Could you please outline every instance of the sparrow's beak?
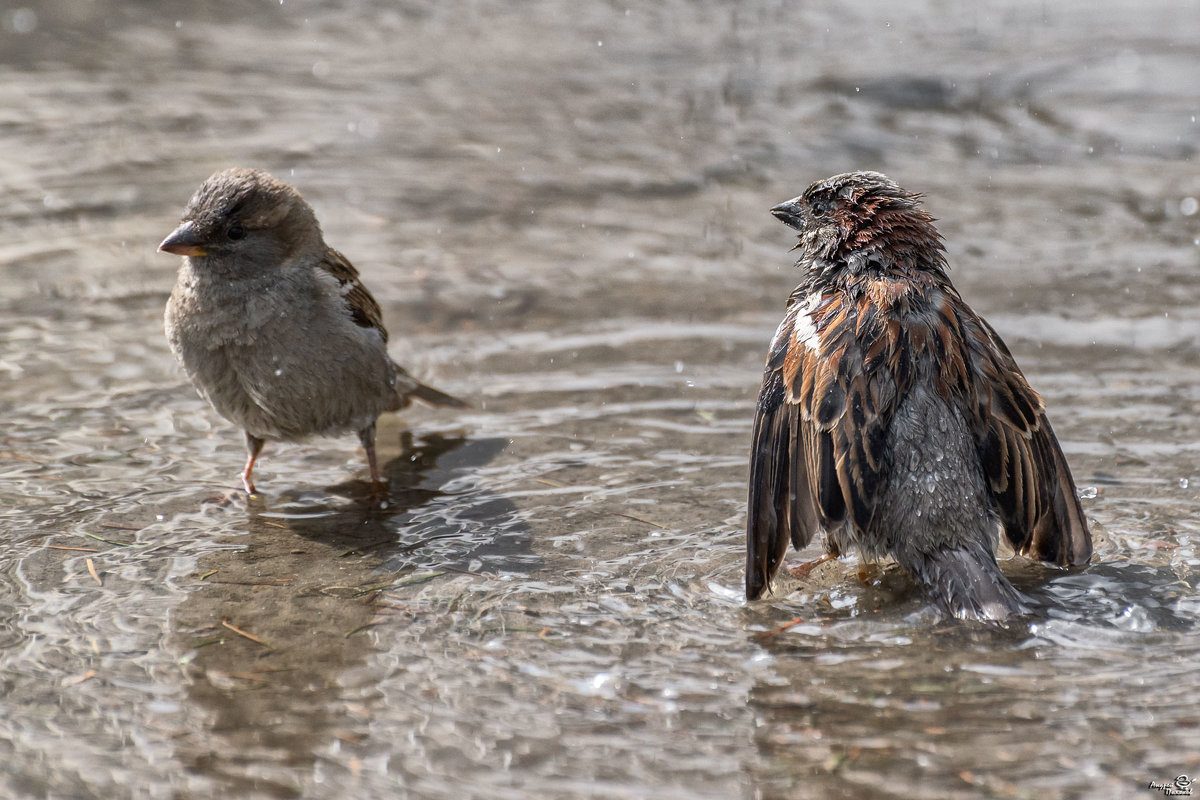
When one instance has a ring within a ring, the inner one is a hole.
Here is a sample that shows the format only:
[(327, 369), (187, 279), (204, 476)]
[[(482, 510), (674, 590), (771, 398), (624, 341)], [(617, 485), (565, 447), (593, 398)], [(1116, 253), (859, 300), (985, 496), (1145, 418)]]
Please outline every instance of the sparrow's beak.
[(770, 209), (771, 213), (781, 221), (789, 226), (798, 230), (801, 228), (802, 222), (800, 201), (802, 197), (797, 197), (776, 206)]
[(159, 246), (159, 251), (183, 256), (196, 257), (204, 257), (206, 253), (202, 246), (203, 242), (191, 222), (185, 222), (170, 234)]

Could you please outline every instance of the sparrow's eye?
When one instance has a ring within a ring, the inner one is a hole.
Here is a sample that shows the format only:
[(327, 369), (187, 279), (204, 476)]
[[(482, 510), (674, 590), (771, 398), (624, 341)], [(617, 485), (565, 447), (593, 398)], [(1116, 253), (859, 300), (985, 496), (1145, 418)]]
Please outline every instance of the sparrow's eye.
[(244, 227), (240, 223), (235, 223), (227, 229), (227, 234), (228, 239), (235, 241), (243, 239), (246, 234)]
[(829, 207), (827, 203), (821, 200), (814, 200), (811, 204), (812, 212), (813, 216), (819, 218), (825, 217), (829, 211)]

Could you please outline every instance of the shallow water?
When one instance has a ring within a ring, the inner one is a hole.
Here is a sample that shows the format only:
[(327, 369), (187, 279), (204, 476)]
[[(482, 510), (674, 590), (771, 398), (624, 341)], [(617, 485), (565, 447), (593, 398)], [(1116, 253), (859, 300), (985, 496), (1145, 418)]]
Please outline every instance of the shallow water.
[[(49, 2), (0, 10), (0, 411), (0, 796), (41, 798), (366, 797), (494, 798), (1155, 797), (1147, 783), (1200, 772), (1198, 466), (1200, 183), (1194, 164), (1200, 141), (1200, 4), (1048, 4), (1035, 8), (930, 1), (889, 17), (865, 2), (821, 6), (663, 2), (644, 8), (605, 4), (320, 4), (289, 1), (277, 6)], [(928, 196), (964, 296), (999, 329), (1049, 406), (1096, 534), (1096, 559), (1081, 573), (1006, 564), (1035, 613), (1006, 630), (940, 622), (903, 575), (843, 559), (767, 603), (745, 606), (740, 593), (748, 434), (765, 349), (793, 283), (789, 233), (765, 212), (818, 177), (853, 168), (877, 168)], [(354, 437), (267, 448), (258, 476), (261, 497), (212, 503), (237, 485), (242, 436), (205, 406), (172, 363), (160, 322), (177, 260), (153, 252), (202, 178), (229, 164), (259, 165), (299, 186), (384, 306), (396, 357), (418, 375), (472, 402), (462, 414), (419, 409), (380, 422), (390, 501), (372, 504)]]

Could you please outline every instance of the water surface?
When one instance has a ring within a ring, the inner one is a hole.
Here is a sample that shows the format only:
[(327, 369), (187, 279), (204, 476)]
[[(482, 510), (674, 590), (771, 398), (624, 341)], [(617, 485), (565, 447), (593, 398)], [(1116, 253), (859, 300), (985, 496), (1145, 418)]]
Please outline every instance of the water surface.
[[(1197, 468), (1200, 302), (1198, 5), (919, 3), (898, 16), (869, 4), (662, 2), (647, 7), (561, 3), (287, 3), (276, 6), (51, 2), (0, 11), (0, 407), (0, 795), (37, 798), (347, 797), (520, 798), (1154, 797), (1147, 783), (1200, 772)], [(1035, 612), (1007, 630), (941, 622), (903, 575), (843, 559), (759, 605), (740, 600), (747, 447), (765, 349), (793, 283), (789, 233), (765, 211), (821, 176), (856, 168), (880, 169), (928, 197), (963, 295), (1000, 330), (1050, 409), (1096, 535), (1096, 559), (1081, 573), (1005, 563)], [(471, 400), (465, 413), (418, 409), (380, 421), (390, 499), (373, 505), (355, 437), (268, 447), (258, 473), (260, 497), (213, 503), (238, 485), (242, 436), (201, 402), (174, 364), (160, 330), (176, 260), (153, 252), (202, 178), (232, 164), (260, 166), (297, 185), (318, 211), (330, 243), (351, 257), (384, 307), (396, 358), (424, 379)]]

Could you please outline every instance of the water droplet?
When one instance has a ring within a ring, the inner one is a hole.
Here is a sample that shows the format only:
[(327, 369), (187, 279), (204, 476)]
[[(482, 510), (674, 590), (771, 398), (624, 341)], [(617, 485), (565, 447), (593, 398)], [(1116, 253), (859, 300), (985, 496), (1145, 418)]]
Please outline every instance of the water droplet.
[(1185, 477), (1181, 477), (1178, 482), (1179, 487), (1182, 489), (1187, 489), (1189, 485), (1189, 479)]
[(1189, 196), (1183, 198), (1180, 202), (1180, 212), (1185, 216), (1190, 216), (1195, 215), (1200, 208), (1200, 202), (1195, 197)]
[(14, 33), (21, 35), (32, 33), (38, 27), (38, 21), (36, 13), (31, 8), (23, 7), (14, 10), (8, 13), (4, 22), (4, 28)]
[(1083, 499), (1095, 499), (1098, 495), (1098, 489), (1092, 485), (1087, 487), (1083, 487), (1077, 491), (1078, 496)]

